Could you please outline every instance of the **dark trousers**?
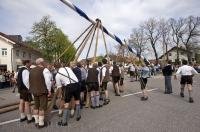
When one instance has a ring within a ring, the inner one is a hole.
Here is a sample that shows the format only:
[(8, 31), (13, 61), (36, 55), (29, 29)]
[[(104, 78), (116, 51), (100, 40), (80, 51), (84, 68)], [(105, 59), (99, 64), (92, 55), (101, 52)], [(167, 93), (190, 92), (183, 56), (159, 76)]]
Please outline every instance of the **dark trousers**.
[(165, 92), (168, 93), (172, 93), (172, 85), (171, 80), (172, 76), (165, 76)]
[(0, 82), (0, 89), (4, 88), (4, 82)]

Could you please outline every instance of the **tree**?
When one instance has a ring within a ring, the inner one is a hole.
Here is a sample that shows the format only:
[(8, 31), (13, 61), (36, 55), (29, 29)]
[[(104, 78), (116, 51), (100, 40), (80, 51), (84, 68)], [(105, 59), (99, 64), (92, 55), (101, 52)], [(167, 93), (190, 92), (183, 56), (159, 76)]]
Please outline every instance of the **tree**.
[[(61, 30), (61, 29), (56, 28), (50, 32), (50, 36), (52, 36), (52, 45), (53, 51), (52, 49), (53, 57), (54, 61), (58, 60), (64, 63), (67, 63), (74, 59), (76, 50), (72, 44), (68, 39), (68, 38)], [(61, 55), (64, 51), (66, 49), (68, 48), (67, 52), (65, 52), (61, 57)]]
[[(71, 45), (71, 43), (61, 30), (57, 28), (55, 22), (51, 20), (49, 16), (44, 16), (41, 20), (40, 22), (35, 22), (30, 33), (32, 36), (29, 40), (30, 44), (34, 47), (38, 48), (41, 52), (42, 51), (44, 57), (50, 62), (57, 60), (58, 58), (61, 54), (67, 47)], [(75, 50), (74, 46), (70, 46), (72, 47), (58, 60), (65, 62), (69, 61), (69, 59), (73, 59), (73, 58), (75, 54)], [(31, 43), (30, 41), (31, 39)]]
[(170, 26), (168, 22), (169, 21), (164, 20), (166, 19), (161, 19), (159, 22), (159, 28), (161, 36), (161, 40), (163, 44), (163, 50), (165, 53), (163, 54), (166, 54), (166, 61), (169, 61), (168, 50), (169, 47), (171, 43), (170, 40), (170, 36), (171, 38), (170, 33)]
[(141, 54), (145, 51), (146, 47), (146, 39), (144, 34), (144, 30), (143, 27), (139, 27), (141, 28), (134, 28), (131, 35), (130, 36), (129, 42), (131, 47), (134, 47), (132, 48), (136, 49), (137, 53), (138, 58), (139, 56), (139, 61), (141, 61)]
[(172, 39), (175, 44), (177, 48), (176, 47), (177, 51), (177, 56), (176, 63), (180, 64), (178, 63), (180, 63), (179, 52), (179, 48), (181, 39), (181, 35), (183, 31), (184, 23), (184, 19), (182, 18), (178, 18), (180, 19), (176, 20), (172, 18), (169, 20), (169, 21), (171, 29), (172, 29), (171, 32)]
[(157, 41), (159, 40), (160, 36), (159, 26), (157, 21), (155, 20), (157, 19), (151, 18), (149, 20), (145, 21), (143, 25), (144, 31), (148, 41), (150, 42), (151, 46), (153, 48), (154, 54), (157, 62), (158, 64), (158, 55), (156, 47), (157, 45)]
[(198, 40), (196, 38), (200, 36), (200, 17), (196, 17), (190, 16), (185, 19), (185, 23), (184, 30), (182, 32), (180, 36), (181, 40), (185, 47), (187, 51), (187, 53), (188, 61), (191, 62), (192, 60), (191, 52), (194, 48), (195, 46), (193, 45), (197, 42), (194, 41)]

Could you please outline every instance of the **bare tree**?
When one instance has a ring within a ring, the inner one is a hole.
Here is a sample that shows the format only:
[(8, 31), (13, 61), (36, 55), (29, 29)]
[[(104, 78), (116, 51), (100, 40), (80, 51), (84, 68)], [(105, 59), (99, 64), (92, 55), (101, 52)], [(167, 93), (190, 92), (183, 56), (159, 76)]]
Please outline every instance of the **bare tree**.
[(171, 44), (170, 39), (171, 41), (170, 36), (171, 38), (170, 33), (170, 27), (169, 22), (164, 19), (162, 19), (159, 21), (159, 25), (161, 36), (161, 41), (163, 45), (163, 51), (165, 55), (166, 53), (166, 60), (169, 61), (168, 50), (168, 49)]
[(132, 30), (132, 34), (131, 35), (130, 34), (129, 45), (135, 49), (136, 49), (137, 53), (138, 58), (139, 56), (139, 62), (141, 59), (141, 54), (145, 51), (146, 47), (146, 43), (147, 39), (145, 38), (144, 31), (143, 27), (139, 27), (141, 28), (135, 28)]
[(150, 18), (150, 19), (144, 22), (143, 26), (145, 35), (146, 35), (147, 39), (150, 43), (152, 48), (153, 48), (154, 54), (157, 62), (158, 64), (158, 55), (156, 47), (157, 45), (157, 41), (159, 40), (160, 36), (160, 34), (158, 22), (155, 18)]
[(185, 47), (187, 51), (187, 53), (188, 61), (191, 62), (192, 60), (192, 56), (191, 52), (194, 48), (197, 38), (198, 37), (200, 36), (200, 17), (189, 16), (189, 18), (188, 16), (185, 20), (185, 23), (184, 30), (183, 30), (181, 35), (180, 36), (181, 40)]
[(184, 19), (182, 18), (178, 18), (180, 19), (176, 20), (172, 18), (169, 20), (169, 21), (171, 29), (172, 29), (171, 31), (172, 39), (175, 44), (177, 48), (176, 47), (177, 51), (177, 56), (176, 63), (179, 63), (180, 62), (179, 57), (179, 48), (181, 40), (181, 36), (183, 31), (184, 25)]

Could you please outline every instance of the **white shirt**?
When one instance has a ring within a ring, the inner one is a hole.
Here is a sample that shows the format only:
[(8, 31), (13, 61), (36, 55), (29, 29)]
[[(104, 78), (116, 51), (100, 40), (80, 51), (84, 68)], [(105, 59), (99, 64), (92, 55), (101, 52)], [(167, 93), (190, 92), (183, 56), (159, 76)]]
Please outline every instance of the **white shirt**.
[(193, 67), (186, 65), (182, 65), (184, 66), (179, 67), (177, 72), (176, 73), (176, 74), (185, 75), (189, 75), (198, 74), (198, 73)]
[(135, 71), (135, 68), (132, 64), (130, 67), (130, 71)]
[(49, 92), (51, 91), (52, 84), (51, 79), (52, 81), (52, 75), (50, 71), (46, 68), (43, 70), (43, 74), (45, 81), (46, 86)]
[(101, 72), (102, 70), (102, 77), (105, 77), (106, 76), (106, 72), (107, 68), (106, 70), (106, 65), (104, 65), (100, 68), (102, 68)]
[[(67, 67), (63, 68), (63, 67), (59, 69), (57, 75), (56, 73), (55, 81), (56, 79), (56, 84), (57, 88), (59, 88), (63, 86), (65, 86), (69, 84), (71, 83), (69, 82), (73, 83), (77, 83), (78, 81), (77, 77), (76, 76), (71, 69), (72, 68)], [(58, 73), (62, 73), (60, 74)], [(69, 75), (67, 74), (69, 73)], [(62, 74), (63, 74), (62, 76), (61, 74)], [(68, 79), (68, 77), (68, 75), (69, 77)], [(68, 73), (67, 72), (68, 70)], [(66, 75), (64, 76), (63, 75)], [(66, 77), (65, 76), (67, 76), (67, 77)]]
[(30, 85), (29, 84), (29, 73), (28, 69), (24, 69), (22, 72), (22, 81), (25, 86), (29, 89)]

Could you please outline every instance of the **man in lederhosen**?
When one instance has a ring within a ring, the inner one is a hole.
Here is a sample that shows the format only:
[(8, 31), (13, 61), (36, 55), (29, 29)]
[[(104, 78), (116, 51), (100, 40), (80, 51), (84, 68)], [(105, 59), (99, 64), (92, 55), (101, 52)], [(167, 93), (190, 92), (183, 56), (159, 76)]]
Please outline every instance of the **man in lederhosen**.
[(108, 94), (107, 85), (110, 80), (109, 68), (110, 68), (108, 64), (107, 63), (107, 59), (103, 58), (105, 59), (102, 59), (102, 62), (103, 64), (100, 70), (100, 85), (103, 90), (104, 92), (105, 90), (105, 96), (104, 103), (105, 105), (109, 103), (110, 99), (109, 101)]
[(124, 67), (121, 63), (119, 67), (121, 72), (120, 77), (119, 88), (119, 90), (122, 94), (124, 91), (124, 74), (125, 72)]
[(81, 96), (80, 102), (81, 100), (81, 106), (84, 106), (84, 102), (85, 98), (84, 100), (85, 94), (83, 94), (87, 92), (86, 89), (86, 84), (87, 74), (87, 70), (84, 66), (83, 64), (80, 69), (81, 69), (81, 78), (82, 76), (81, 83), (81, 91), (80, 98)]
[(110, 72), (112, 77), (113, 87), (115, 92), (115, 96), (120, 96), (119, 91), (119, 83), (121, 71), (120, 70), (116, 63), (117, 62), (113, 62), (113, 66), (111, 67), (110, 68)]
[(95, 63), (94, 63), (92, 68), (89, 68), (88, 70), (88, 74), (86, 82), (87, 82), (88, 89), (91, 95), (91, 108), (96, 109), (94, 108), (98, 108), (100, 107), (99, 100), (100, 96), (99, 91), (99, 72), (97, 68), (98, 65)]
[(56, 80), (56, 84), (57, 88), (59, 88), (63, 87), (63, 91), (64, 101), (65, 101), (63, 113), (62, 119), (59, 123), (58, 121), (58, 125), (63, 126), (64, 126), (68, 125), (69, 115), (70, 114), (69, 107), (69, 102), (70, 102), (72, 97), (74, 97), (76, 105), (76, 119), (78, 122), (81, 118), (80, 100), (80, 88), (78, 82), (78, 80), (76, 76), (72, 70), (71, 68), (67, 67), (60, 67), (62, 66), (58, 64), (54, 66), (56, 67), (55, 68), (59, 69), (55, 78)]
[(20, 102), (19, 106), (20, 116), (20, 122), (22, 122), (26, 120), (27, 120), (27, 123), (29, 123), (33, 121), (32, 118), (30, 104), (32, 100), (32, 96), (30, 92), (29, 91), (29, 69), (31, 65), (30, 61), (28, 60), (24, 60), (23, 63), (24, 66), (20, 67), (20, 68), (17, 75), (17, 83), (18, 91), (20, 95)]
[(181, 89), (180, 96), (183, 97), (184, 97), (184, 91), (185, 85), (187, 86), (189, 94), (189, 102), (191, 103), (195, 102), (194, 101), (191, 94), (192, 94), (192, 89), (193, 77), (196, 73), (197, 74), (199, 73), (192, 67), (188, 65), (187, 66), (188, 62), (185, 60), (182, 61), (183, 65), (184, 66), (179, 67), (177, 73), (176, 71), (175, 79), (177, 79), (176, 75), (180, 74), (181, 75), (181, 79), (180, 83), (181, 85)]
[(34, 98), (35, 105), (34, 106), (34, 115), (33, 115), (35, 119), (35, 126), (38, 128), (42, 128), (46, 126), (47, 125), (44, 121), (44, 113), (47, 108), (48, 100), (48, 96), (52, 95), (51, 94), (51, 81), (49, 77), (49, 72), (46, 68), (45, 70), (45, 65), (46, 65), (43, 58), (40, 58), (36, 59), (36, 67), (30, 70), (29, 80), (30, 86), (30, 92), (33, 94)]

